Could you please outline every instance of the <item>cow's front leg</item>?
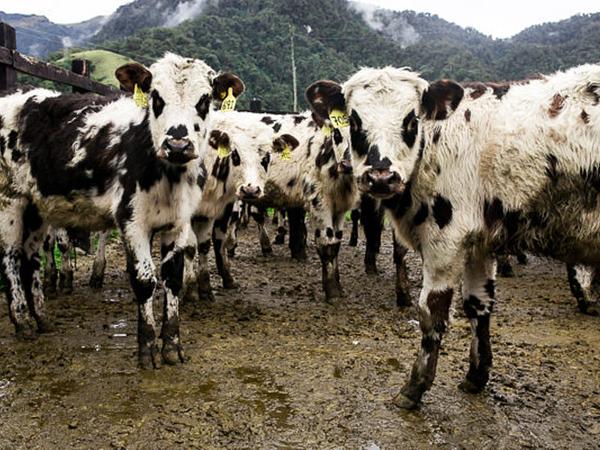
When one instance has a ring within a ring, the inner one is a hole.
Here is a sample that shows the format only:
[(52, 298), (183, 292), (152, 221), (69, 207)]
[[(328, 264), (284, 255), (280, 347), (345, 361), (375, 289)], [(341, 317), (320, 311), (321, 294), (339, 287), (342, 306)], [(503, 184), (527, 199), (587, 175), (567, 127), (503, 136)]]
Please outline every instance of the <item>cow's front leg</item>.
[(364, 261), (365, 265), (365, 270), (367, 274), (375, 275), (378, 273), (377, 266), (377, 256), (380, 250), (381, 242), (381, 236), (383, 228), (384, 211), (375, 200), (367, 196), (362, 197), (360, 212), (366, 240), (366, 249)]
[(121, 231), (124, 240), (127, 260), (127, 267), (133, 292), (138, 306), (138, 355), (140, 367), (146, 369), (160, 367), (160, 358), (157, 344), (156, 323), (153, 308), (153, 296), (157, 283), (151, 252), (151, 235), (149, 231), (130, 226)]
[(432, 255), (432, 258), (424, 258), (423, 279), (423, 287), (420, 294), (418, 308), (420, 328), (422, 335), (419, 353), (413, 365), (409, 379), (394, 400), (395, 405), (407, 409), (411, 409), (417, 406), (424, 392), (430, 388), (435, 377), (440, 347), (443, 336), (447, 328), (450, 308), (456, 280), (456, 271), (458, 266), (463, 266), (459, 258), (454, 258), (446, 264), (440, 264), (442, 257)]
[[(274, 245), (284, 245), (285, 241), (285, 237), (288, 232), (287, 228), (286, 219), (286, 214), (285, 210), (281, 209), (276, 209), (274, 216), (274, 220), (277, 216), (277, 234), (274, 240)], [(275, 219), (273, 223), (275, 224)]]
[(212, 239), (217, 269), (225, 289), (235, 289), (239, 287), (238, 283), (235, 282), (231, 273), (231, 268), (229, 258), (226, 250), (225, 241), (227, 237), (227, 230), (229, 219), (231, 212), (230, 208), (228, 207), (221, 218), (214, 223), (212, 235)]
[(292, 258), (301, 261), (305, 261), (307, 257), (306, 245), (307, 237), (307, 232), (305, 220), (305, 210), (301, 206), (287, 209), (289, 225), (289, 246)]
[(354, 247), (358, 245), (359, 224), (360, 214), (360, 209), (353, 209), (350, 216), (351, 218), (352, 226), (350, 238), (348, 245)]
[(210, 250), (213, 221), (205, 218), (200, 221), (193, 221), (193, 230), (196, 237), (198, 256), (198, 263), (196, 275), (197, 277), (196, 281), (199, 300), (204, 301), (213, 301), (215, 300), (211, 285), (209, 268), (208, 263), (208, 254)]
[(488, 382), (490, 369), (492, 364), (492, 353), (490, 341), (490, 318), (495, 302), (495, 260), (484, 255), (471, 255), (466, 263), (463, 281), (463, 306), (465, 314), (470, 323), (472, 336), (470, 351), (470, 363), (468, 372), (464, 381), (460, 384), (460, 388), (467, 392), (475, 393), (481, 391)]
[(109, 231), (103, 231), (98, 234), (98, 245), (93, 263), (89, 284), (92, 289), (97, 290), (102, 288), (104, 279), (106, 264), (106, 247)]
[(574, 265), (568, 264), (567, 269), (568, 279), (571, 292), (577, 301), (579, 311), (584, 314), (594, 316), (598, 315), (598, 311), (592, 307), (593, 303), (592, 285), (596, 270), (590, 267), (581, 265)]
[(61, 270), (60, 268), (58, 287), (60, 292), (68, 295), (72, 293), (73, 289), (73, 268), (71, 250), (75, 251), (65, 229), (59, 229), (57, 232), (57, 243), (61, 256)]
[(396, 269), (395, 289), (397, 306), (403, 307), (412, 305), (412, 299), (410, 293), (410, 285), (408, 277), (408, 273), (405, 259), (408, 249), (396, 240), (395, 232), (393, 234), (393, 258)]
[(322, 285), (327, 300), (343, 296), (340, 280), (338, 261), (339, 250), (343, 233), (342, 229), (343, 225), (343, 216), (334, 218), (333, 215), (326, 205), (319, 204), (311, 210), (315, 227), (315, 242), (322, 267)]
[(161, 243), (161, 275), (164, 285), (163, 319), (162, 323), (161, 336), (163, 343), (161, 354), (164, 362), (170, 365), (174, 365), (180, 362), (184, 362), (184, 358), (180, 336), (179, 301), (179, 296), (182, 290), (183, 283), (184, 261), (183, 247), (188, 235), (183, 233), (176, 235), (172, 233), (166, 233), (162, 236)]
[(515, 276), (513, 266), (511, 262), (510, 255), (507, 254), (497, 255), (497, 269), (498, 273), (501, 277), (510, 278)]
[(257, 224), (259, 232), (259, 240), (263, 256), (269, 256), (273, 254), (269, 236), (266, 229), (265, 223), (265, 219), (267, 215), (266, 207), (259, 207), (249, 206), (250, 214)]

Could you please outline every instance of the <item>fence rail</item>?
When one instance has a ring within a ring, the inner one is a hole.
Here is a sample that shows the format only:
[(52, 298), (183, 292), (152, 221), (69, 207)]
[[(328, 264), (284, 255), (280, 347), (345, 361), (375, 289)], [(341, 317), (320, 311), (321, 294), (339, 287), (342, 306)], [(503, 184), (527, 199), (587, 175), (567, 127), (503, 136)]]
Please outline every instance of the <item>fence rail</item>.
[(16, 34), (14, 28), (0, 21), (0, 91), (15, 88), (17, 84), (17, 72), (19, 72), (42, 79), (69, 85), (73, 88), (73, 92), (91, 92), (103, 95), (117, 94), (119, 90), (113, 87), (91, 80), (89, 72), (89, 62), (85, 60), (73, 60), (71, 70), (66, 70), (45, 62), (37, 61), (20, 54), (16, 49)]

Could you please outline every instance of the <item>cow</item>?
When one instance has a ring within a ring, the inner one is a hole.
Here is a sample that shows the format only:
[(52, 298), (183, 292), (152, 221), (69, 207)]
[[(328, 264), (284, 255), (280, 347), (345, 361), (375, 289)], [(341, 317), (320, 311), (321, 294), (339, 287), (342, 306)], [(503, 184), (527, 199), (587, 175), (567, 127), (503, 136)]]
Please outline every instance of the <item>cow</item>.
[[(264, 194), (272, 147), (271, 132), (261, 139), (259, 130), (253, 128), (253, 123), (240, 120), (236, 112), (214, 112), (204, 144), (208, 150), (204, 162), (208, 173), (205, 183), (202, 200), (196, 206), (192, 218), (192, 226), (193, 232), (190, 236), (184, 253), (186, 258), (186, 291), (191, 298), (195, 297), (196, 291), (200, 300), (213, 300), (207, 257), (212, 239), (218, 271), (222, 278), (224, 288), (229, 289), (236, 288), (237, 284), (231, 276), (227, 251), (224, 241), (226, 236), (227, 228), (223, 230), (221, 226), (215, 226), (215, 222), (229, 216), (237, 199), (246, 202), (259, 201)], [(193, 265), (196, 249), (198, 254), (197, 265)]]
[(362, 69), (342, 85), (323, 80), (315, 84), (313, 103), (320, 109), (343, 108), (350, 117), (353, 164), (361, 191), (381, 200), (399, 238), (421, 254), (423, 261), (423, 285), (417, 305), (422, 336), (420, 350), (408, 380), (394, 402), (402, 408), (415, 408), (434, 381), (441, 341), (446, 330), (453, 293), (462, 275), (463, 309), (470, 322), (472, 334), (469, 369), (460, 387), (467, 392), (479, 392), (487, 385), (492, 359), (489, 332), (490, 318), (495, 302), (495, 254), (526, 252), (557, 258), (567, 263), (597, 265), (600, 261), (600, 208), (598, 204), (600, 189), (600, 65), (585, 65), (512, 86), (476, 84), (464, 87), (450, 80), (440, 80), (430, 84), (413, 71), (393, 68)]
[[(183, 273), (183, 251), (195, 205), (200, 202), (206, 176), (202, 143), (212, 109), (228, 97), (237, 97), (244, 89), (243, 81), (229, 72), (218, 74), (204, 62), (168, 53), (148, 68), (134, 62), (118, 68), (115, 74), (123, 90), (134, 94), (101, 97), (90, 94), (65, 94), (43, 89), (16, 92), (0, 99), (0, 228), (1, 267), (5, 278), (10, 318), (15, 327), (17, 338), (33, 338), (39, 332), (51, 330), (41, 286), (39, 250), (48, 225), (89, 230), (105, 230), (115, 225), (119, 228), (124, 244), (131, 285), (138, 307), (138, 360), (142, 368), (159, 367), (161, 358), (169, 365), (184, 361), (179, 334), (179, 316), (178, 305)], [(161, 334), (162, 348), (159, 353), (152, 301), (157, 281), (151, 253), (152, 236), (161, 232), (161, 274), (165, 287), (164, 310)]]
[[(339, 127), (334, 127), (328, 118), (313, 117), (310, 112), (283, 115), (256, 113), (237, 112), (226, 115), (229, 125), (242, 124), (248, 129), (248, 135), (253, 141), (252, 148), (268, 147), (272, 149), (271, 160), (267, 174), (264, 197), (250, 205), (253, 211), (265, 211), (267, 207), (284, 208), (288, 217), (290, 232), (289, 242), (293, 258), (302, 259), (306, 257), (306, 238), (305, 211), (309, 211), (311, 220), (314, 225), (315, 240), (322, 267), (322, 285), (327, 299), (339, 298), (342, 294), (337, 257), (343, 233), (344, 214), (358, 201), (358, 192), (349, 161), (349, 141), (344, 141)], [(224, 219), (220, 224), (222, 236), (228, 235), (226, 248), (235, 248), (235, 231), (225, 232), (225, 228), (234, 226), (231, 220)], [(261, 212), (254, 215), (259, 224), (263, 253), (266, 244), (270, 242), (264, 226), (265, 213)]]

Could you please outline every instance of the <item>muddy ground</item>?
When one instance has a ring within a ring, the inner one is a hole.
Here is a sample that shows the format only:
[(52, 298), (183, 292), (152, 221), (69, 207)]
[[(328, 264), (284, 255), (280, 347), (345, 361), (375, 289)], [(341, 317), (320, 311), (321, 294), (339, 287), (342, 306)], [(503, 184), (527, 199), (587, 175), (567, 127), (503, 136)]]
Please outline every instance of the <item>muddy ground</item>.
[[(182, 336), (189, 362), (181, 366), (141, 372), (136, 366), (136, 311), (123, 269), (123, 260), (118, 243), (111, 244), (107, 285), (102, 293), (92, 293), (86, 286), (91, 259), (79, 256), (75, 293), (47, 301), (58, 330), (33, 342), (16, 342), (4, 305), (0, 314), (0, 448), (245, 448), (286, 449), (349, 448), (353, 449), (468, 448), (600, 448), (600, 318), (580, 315), (568, 291), (564, 266), (534, 258), (528, 267), (517, 267), (517, 278), (499, 280), (499, 300), (493, 322), (494, 370), (488, 388), (480, 395), (467, 395), (457, 388), (468, 365), (469, 328), (458, 312), (444, 343), (437, 380), (418, 411), (404, 412), (389, 403), (405, 381), (420, 340), (413, 310), (398, 310), (394, 304), (392, 247), (387, 233), (379, 260), (381, 275), (369, 277), (363, 273), (364, 242), (358, 248), (342, 247), (341, 270), (347, 297), (334, 304), (324, 303), (320, 290), (320, 267), (313, 247), (307, 264), (292, 262), (285, 247), (275, 247), (275, 257), (261, 257), (254, 227), (243, 232), (233, 270), (242, 287), (236, 291), (217, 290), (215, 303), (182, 308)], [(418, 259), (411, 254), (410, 264), (415, 296), (419, 279)], [(213, 286), (221, 284), (213, 272)]]

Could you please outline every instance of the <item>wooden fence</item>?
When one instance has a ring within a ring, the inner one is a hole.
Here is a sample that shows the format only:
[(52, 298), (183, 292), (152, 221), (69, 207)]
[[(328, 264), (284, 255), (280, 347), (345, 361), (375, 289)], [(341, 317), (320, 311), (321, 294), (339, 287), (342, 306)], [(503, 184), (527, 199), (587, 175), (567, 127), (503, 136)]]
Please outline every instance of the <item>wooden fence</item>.
[(74, 92), (91, 92), (103, 95), (114, 94), (120, 91), (115, 88), (95, 81), (90, 78), (89, 61), (77, 59), (72, 61), (71, 71), (63, 69), (48, 63), (34, 60), (19, 53), (16, 49), (16, 34), (14, 28), (0, 21), (0, 91), (17, 88), (17, 71), (37, 78), (70, 85)]

